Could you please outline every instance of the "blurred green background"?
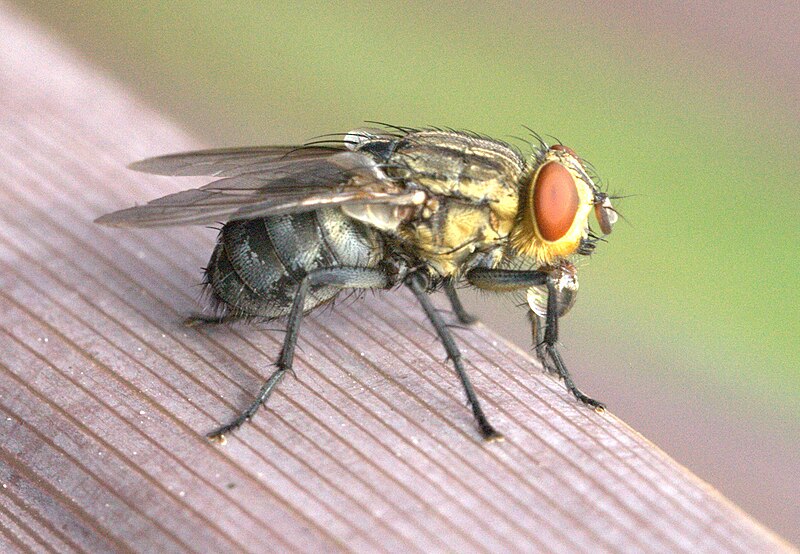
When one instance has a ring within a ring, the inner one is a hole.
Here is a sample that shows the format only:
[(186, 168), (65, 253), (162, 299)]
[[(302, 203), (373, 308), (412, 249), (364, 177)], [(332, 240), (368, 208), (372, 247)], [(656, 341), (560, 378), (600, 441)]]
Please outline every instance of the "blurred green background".
[[(558, 138), (593, 163), (613, 193), (632, 195), (616, 204), (625, 218), (591, 260), (581, 263), (581, 298), (561, 329), (564, 353), (580, 386), (752, 514), (795, 542), (800, 541), (800, 461), (800, 386), (799, 221), (794, 209), (799, 200), (800, 7), (730, 3), (588, 4), (578, 8), (562, 3), (354, 3), (120, 2), (78, 1), (57, 7), (49, 2), (18, 0), (25, 11), (52, 28), (82, 53), (210, 145), (298, 143), (320, 134), (347, 130), (371, 119), (412, 126), (437, 125), (471, 129), (502, 138), (525, 134), (522, 124)], [(501, 333), (529, 349), (530, 339), (523, 312), (514, 318), (496, 298), (471, 295), (467, 303)]]

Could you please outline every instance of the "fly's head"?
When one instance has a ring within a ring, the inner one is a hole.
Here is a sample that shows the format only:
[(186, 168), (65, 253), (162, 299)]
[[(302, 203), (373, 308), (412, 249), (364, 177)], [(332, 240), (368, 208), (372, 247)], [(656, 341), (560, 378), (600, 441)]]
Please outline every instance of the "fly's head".
[(618, 216), (612, 205), (609, 196), (598, 187), (589, 176), (581, 160), (571, 148), (558, 144), (549, 147), (544, 145), (535, 154), (531, 169), (523, 178), (520, 188), (520, 200), (516, 223), (511, 235), (510, 244), (517, 254), (533, 258), (539, 265), (555, 265), (573, 254), (590, 254), (598, 237), (590, 232), (589, 216), (594, 213), (601, 231), (605, 235), (610, 233)]

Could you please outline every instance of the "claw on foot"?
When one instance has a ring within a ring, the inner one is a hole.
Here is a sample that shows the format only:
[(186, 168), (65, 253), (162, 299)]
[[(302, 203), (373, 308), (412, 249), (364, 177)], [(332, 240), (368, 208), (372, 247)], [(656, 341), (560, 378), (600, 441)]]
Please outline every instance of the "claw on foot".
[(502, 434), (496, 431), (492, 431), (491, 433), (487, 435), (485, 434), (483, 437), (484, 442), (488, 443), (499, 442), (504, 442), (505, 438)]
[(227, 438), (225, 434), (217, 432), (212, 432), (207, 435), (208, 440), (213, 443), (217, 444), (220, 446), (225, 446), (227, 443)]
[(601, 413), (605, 411), (606, 407), (604, 403), (593, 399), (581, 393), (575, 395), (578, 400), (587, 405), (593, 407), (597, 411)]
[(499, 442), (504, 441), (504, 437), (501, 433), (497, 432), (491, 424), (483, 418), (481, 419), (483, 420), (478, 422), (478, 426), (482, 436), (483, 440), (488, 443), (495, 442)]

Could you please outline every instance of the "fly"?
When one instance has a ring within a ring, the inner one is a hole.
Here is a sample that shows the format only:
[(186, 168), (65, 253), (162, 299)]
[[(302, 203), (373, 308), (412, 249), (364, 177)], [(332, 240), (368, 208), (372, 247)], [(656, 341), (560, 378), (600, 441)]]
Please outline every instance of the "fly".
[(463, 386), (480, 433), (487, 442), (502, 439), (485, 415), (467, 374), (459, 349), (446, 323), (429, 298), (430, 293), (444, 289), (460, 322), (475, 321), (462, 307), (456, 288), (461, 286), (526, 295), (536, 352), (544, 367), (560, 376), (576, 399), (594, 408), (604, 406), (576, 388), (557, 348), (558, 320), (573, 306), (578, 287), (574, 258), (592, 253), (601, 237), (589, 229), (590, 214), (594, 213), (602, 235), (609, 235), (618, 217), (609, 196), (595, 184), (584, 161), (571, 149), (560, 144), (548, 145), (538, 137), (528, 158), (507, 143), (463, 131), (391, 127), (350, 131), (340, 140), (296, 146), (274, 146), (207, 150), (156, 157), (133, 163), (131, 169), (159, 175), (200, 175), (216, 177), (211, 183), (100, 217), (97, 223), (120, 227), (153, 227), (224, 222), (204, 276), (216, 315), (190, 317), (188, 324), (212, 324), (244, 319), (269, 320), (287, 317), (287, 330), (275, 369), (252, 404), (233, 420), (207, 435), (217, 442), (252, 418), (292, 367), (301, 321), (305, 313), (333, 300), (343, 290), (390, 289), (405, 286), (413, 293), (439, 336)]

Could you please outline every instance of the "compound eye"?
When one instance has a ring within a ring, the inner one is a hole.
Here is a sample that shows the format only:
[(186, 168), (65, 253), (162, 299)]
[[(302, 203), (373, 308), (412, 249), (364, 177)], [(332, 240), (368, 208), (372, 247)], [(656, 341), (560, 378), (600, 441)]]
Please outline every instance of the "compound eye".
[(568, 147), (564, 145), (560, 144), (555, 144), (550, 147), (551, 150), (566, 152), (577, 160), (579, 160), (579, 158), (575, 151)]
[(595, 215), (602, 232), (607, 235), (611, 233), (614, 225), (618, 219), (617, 213), (613, 208), (610, 199), (606, 198), (600, 203), (595, 204)]
[(535, 220), (540, 234), (547, 241), (556, 241), (563, 237), (572, 226), (579, 207), (579, 199), (575, 182), (571, 174), (564, 166), (557, 162), (549, 162), (540, 168), (536, 178), (533, 195)]

